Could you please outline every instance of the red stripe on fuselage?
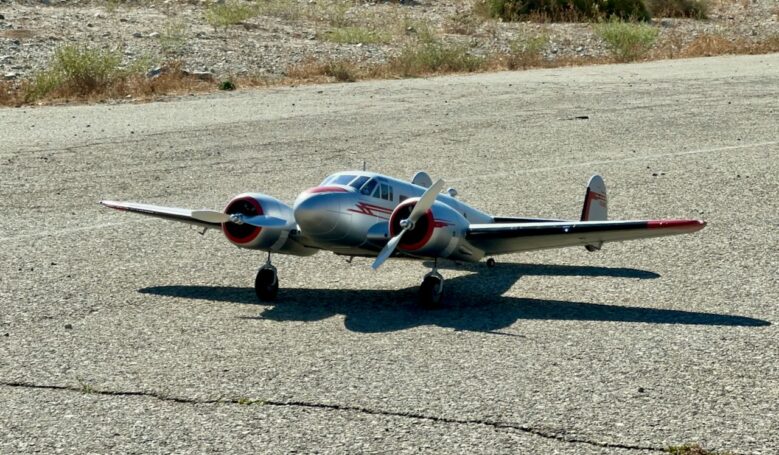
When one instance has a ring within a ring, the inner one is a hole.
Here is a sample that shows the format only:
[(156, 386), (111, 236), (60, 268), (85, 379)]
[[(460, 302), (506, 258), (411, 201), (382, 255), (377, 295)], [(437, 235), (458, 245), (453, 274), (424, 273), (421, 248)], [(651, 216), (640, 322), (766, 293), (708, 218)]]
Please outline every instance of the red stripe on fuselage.
[(356, 210), (352, 208), (347, 209), (349, 212), (361, 214), (378, 217), (384, 219), (388, 219), (388, 217), (382, 215), (390, 215), (394, 210), (383, 207), (363, 202), (356, 203)]
[(344, 188), (336, 186), (321, 186), (319, 187), (314, 187), (305, 191), (308, 193), (333, 193), (348, 192), (348, 190)]

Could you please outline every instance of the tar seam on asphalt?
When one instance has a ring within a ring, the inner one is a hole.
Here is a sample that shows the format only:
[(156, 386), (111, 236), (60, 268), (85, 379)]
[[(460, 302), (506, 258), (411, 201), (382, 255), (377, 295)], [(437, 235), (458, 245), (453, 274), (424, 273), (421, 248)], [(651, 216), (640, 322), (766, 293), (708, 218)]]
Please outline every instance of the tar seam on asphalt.
[[(431, 421), (436, 423), (466, 425), (477, 425), (491, 427), (495, 429), (517, 430), (529, 434), (566, 443), (577, 444), (584, 444), (598, 447), (661, 452), (666, 452), (665, 447), (645, 446), (595, 441), (579, 438), (567, 437), (563, 434), (559, 434), (525, 425), (512, 423), (477, 419), (457, 419), (427, 415), (411, 412), (373, 410), (369, 408), (354, 406), (294, 401), (256, 400), (259, 405), (281, 407), (295, 407), (348, 412)], [(91, 389), (85, 392), (82, 387), (55, 385), (42, 385), (23, 382), (0, 382), (0, 386), (30, 389), (41, 389), (109, 396), (136, 397), (144, 397), (157, 399), (163, 401), (186, 404), (225, 404), (246, 405), (242, 399), (221, 398), (208, 400), (194, 399), (163, 395), (152, 392), (136, 391), (118, 391)]]

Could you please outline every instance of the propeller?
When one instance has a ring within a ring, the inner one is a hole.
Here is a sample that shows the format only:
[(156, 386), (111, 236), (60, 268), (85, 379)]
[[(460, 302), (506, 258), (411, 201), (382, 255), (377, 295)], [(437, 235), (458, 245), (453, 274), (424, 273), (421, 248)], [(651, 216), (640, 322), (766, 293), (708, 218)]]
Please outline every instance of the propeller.
[(443, 180), (439, 179), (433, 185), (429, 187), (418, 201), (407, 218), (400, 221), (400, 225), (402, 229), (398, 234), (391, 238), (379, 254), (372, 265), (373, 270), (378, 269), (392, 254), (400, 242), (403, 235), (414, 228), (415, 223), (430, 209), (435, 201), (438, 194), (443, 188), (445, 184)]
[(232, 222), (238, 224), (246, 224), (258, 227), (282, 227), (287, 225), (287, 221), (283, 219), (264, 215), (249, 216), (239, 213), (231, 214), (210, 210), (197, 210), (190, 212), (193, 219), (208, 223), (221, 223)]

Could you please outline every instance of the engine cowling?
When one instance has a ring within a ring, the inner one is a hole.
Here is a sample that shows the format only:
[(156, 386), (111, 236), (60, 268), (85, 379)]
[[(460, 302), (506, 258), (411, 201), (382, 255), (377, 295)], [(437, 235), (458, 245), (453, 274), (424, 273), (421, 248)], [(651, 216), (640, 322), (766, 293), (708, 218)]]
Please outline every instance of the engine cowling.
[(283, 219), (287, 221), (287, 225), (280, 228), (257, 227), (247, 224), (239, 224), (231, 222), (222, 223), (222, 231), (229, 241), (235, 245), (242, 248), (269, 251), (278, 251), (290, 254), (305, 255), (313, 254), (316, 250), (309, 249), (289, 238), (290, 231), (294, 230), (296, 226), (292, 208), (277, 199), (270, 196), (258, 193), (244, 193), (235, 197), (229, 202), (224, 210), (226, 214), (240, 213), (247, 216), (265, 215)]
[[(464, 237), (468, 224), (467, 220), (459, 213), (449, 206), (436, 200), (431, 208), (416, 222), (411, 230), (405, 233), (397, 247), (401, 251), (418, 256), (436, 258), (446, 258), (457, 254), (459, 247), (465, 242)], [(390, 237), (397, 235), (402, 229), (400, 222), (408, 217), (420, 198), (412, 198), (403, 202), (396, 207), (389, 220)]]

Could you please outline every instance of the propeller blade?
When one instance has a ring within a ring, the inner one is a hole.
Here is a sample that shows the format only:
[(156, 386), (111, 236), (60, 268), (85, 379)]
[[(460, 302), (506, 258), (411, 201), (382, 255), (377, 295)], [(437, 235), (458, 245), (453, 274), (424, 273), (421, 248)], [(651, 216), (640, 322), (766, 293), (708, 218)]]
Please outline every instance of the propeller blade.
[(441, 179), (439, 179), (430, 187), (426, 191), (415, 205), (408, 218), (409, 221), (413, 224), (417, 222), (432, 206), (435, 201), (438, 194), (444, 188), (445, 182)]
[[(429, 187), (415, 205), (408, 218), (412, 226), (430, 209), (435, 201), (438, 194), (443, 188), (445, 184), (443, 180), (439, 178), (433, 185)], [(375, 270), (378, 269), (392, 254), (400, 242), (402, 237), (410, 228), (405, 226), (397, 235), (390, 239), (383, 249), (380, 252), (371, 267)]]
[(230, 221), (230, 216), (222, 212), (215, 211), (211, 210), (204, 209), (202, 210), (195, 210), (191, 212), (191, 216), (195, 219), (203, 222), (210, 223), (222, 223)]
[[(267, 227), (271, 228), (276, 227), (282, 227), (287, 225), (287, 221), (283, 219), (274, 217), (261, 215), (253, 216), (247, 216), (239, 214), (235, 216), (239, 216), (242, 223), (258, 227)], [(216, 211), (203, 209), (205, 210), (197, 210), (190, 212), (193, 219), (209, 223), (220, 223), (233, 222), (231, 215)]]
[(250, 217), (243, 217), (242, 219), (243, 223), (258, 227), (266, 227), (270, 228), (279, 227), (283, 227), (287, 225), (287, 221), (283, 219), (274, 217), (261, 215)]
[(388, 242), (378, 255), (372, 265), (372, 269), (376, 270), (389, 258), (396, 248), (407, 229), (400, 230), (402, 231), (388, 241)]

